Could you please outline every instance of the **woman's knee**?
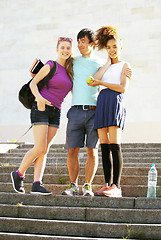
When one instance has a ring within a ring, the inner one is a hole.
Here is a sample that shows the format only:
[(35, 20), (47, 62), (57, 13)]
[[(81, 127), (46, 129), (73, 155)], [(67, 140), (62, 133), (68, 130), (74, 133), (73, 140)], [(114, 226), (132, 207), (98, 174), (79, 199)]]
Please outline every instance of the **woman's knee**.
[(100, 142), (102, 145), (104, 143), (109, 144), (110, 142), (108, 134), (108, 128), (104, 128), (102, 129), (98, 129), (98, 133)]
[(33, 149), (33, 151), (35, 151), (37, 156), (44, 155), (46, 154), (47, 150), (46, 146), (34, 146)]
[(113, 127), (109, 127), (109, 132), (110, 144), (120, 144), (121, 142), (121, 137), (122, 131), (119, 127), (115, 126)]

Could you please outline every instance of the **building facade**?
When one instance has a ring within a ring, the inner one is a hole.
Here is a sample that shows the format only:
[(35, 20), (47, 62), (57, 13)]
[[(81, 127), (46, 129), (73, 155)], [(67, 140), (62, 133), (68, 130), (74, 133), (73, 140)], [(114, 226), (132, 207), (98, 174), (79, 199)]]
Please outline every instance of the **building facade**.
[[(134, 74), (133, 78), (130, 82), (126, 97), (127, 116), (126, 125), (123, 135), (123, 142), (161, 142), (161, 109), (160, 105), (161, 99), (160, 95), (161, 85), (160, 77), (161, 67), (161, 62), (160, 58), (161, 52), (161, 0), (112, 0), (82, 0), (78, 1), (72, 0), (14, 0), (0, 0), (0, 34), (1, 38), (0, 45), (0, 81), (1, 85), (0, 92), (0, 142), (17, 140), (27, 129), (30, 125), (30, 111), (24, 108), (18, 100), (18, 92), (22, 85), (30, 79), (29, 69), (35, 58), (40, 58), (44, 63), (50, 59), (56, 59), (56, 44), (58, 36), (68, 36), (73, 38), (73, 52), (74, 56), (78, 55), (76, 36), (81, 29), (87, 27), (97, 30), (100, 26), (111, 24), (119, 28), (119, 34), (123, 40), (123, 47), (122, 58), (130, 63)], [(69, 94), (63, 103), (61, 119), (61, 127), (55, 139), (55, 143), (65, 143), (65, 132), (67, 120), (66, 115), (71, 103), (71, 94)], [(23, 137), (21, 141), (33, 142), (32, 130)], [(96, 49), (95, 54), (102, 58), (106, 57), (105, 51), (99, 52)]]

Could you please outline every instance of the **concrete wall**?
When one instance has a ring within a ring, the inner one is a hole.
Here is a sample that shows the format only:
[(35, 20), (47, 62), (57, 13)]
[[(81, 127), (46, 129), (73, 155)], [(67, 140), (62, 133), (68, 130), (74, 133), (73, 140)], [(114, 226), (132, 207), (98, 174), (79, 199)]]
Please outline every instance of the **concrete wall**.
[[(89, 27), (95, 30), (104, 25), (112, 24), (117, 26), (123, 41), (123, 47), (122, 58), (128, 61), (132, 66), (134, 73), (134, 77), (129, 86), (129, 89), (126, 95), (126, 104), (128, 113), (126, 126), (123, 135), (123, 142), (161, 142), (161, 109), (160, 104), (161, 100), (160, 93), (161, 87), (160, 74), (161, 62), (160, 58), (161, 52), (161, 0), (80, 0), (81, 1), (72, 0), (0, 0), (0, 81), (1, 85), (0, 90), (0, 141), (11, 141), (20, 137), (26, 129), (30, 126), (29, 113), (19, 102), (17, 98), (18, 92), (21, 86), (30, 79), (29, 68), (36, 57), (44, 61), (56, 58), (56, 41), (59, 36), (68, 36), (74, 38), (74, 55), (78, 54), (76, 38), (78, 31), (85, 27)], [(65, 140), (66, 114), (71, 102), (71, 95), (69, 94), (64, 103), (62, 108), (61, 127), (58, 134), (54, 140), (58, 143), (64, 143)], [(24, 141), (33, 141), (32, 131), (20, 140)], [(104, 58), (107, 56), (105, 52), (96, 52), (97, 55)]]

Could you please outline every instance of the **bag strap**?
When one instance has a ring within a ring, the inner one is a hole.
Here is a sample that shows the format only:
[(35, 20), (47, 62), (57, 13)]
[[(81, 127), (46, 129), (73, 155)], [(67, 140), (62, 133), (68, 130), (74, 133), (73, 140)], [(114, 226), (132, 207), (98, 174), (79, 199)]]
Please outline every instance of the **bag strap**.
[(57, 63), (55, 61), (51, 60), (48, 61), (51, 61), (53, 64), (53, 66), (50, 71), (38, 84), (39, 92), (45, 84), (47, 86), (47, 90), (49, 88), (48, 85), (49, 80), (54, 76), (57, 70)]
[[(44, 79), (41, 80), (46, 80), (46, 82), (47, 83), (43, 84), (44, 85), (42, 86), (47, 85), (47, 89), (48, 87), (48, 82), (55, 74), (57, 70), (57, 63), (55, 61), (51, 60), (48, 61), (51, 61), (53, 64), (53, 66), (49, 73), (46, 75)], [(32, 127), (32, 124), (23, 135), (18, 138), (19, 139), (15, 141), (17, 142), (24, 136), (25, 136)]]
[(54, 76), (57, 70), (57, 63), (55, 61), (49, 60), (50, 61), (53, 63), (53, 67), (52, 68), (46, 77), (48, 77), (50, 79)]
[(27, 132), (32, 128), (32, 124), (25, 132), (25, 133), (18, 138), (19, 139), (14, 142), (16, 143), (17, 141), (18, 143), (20, 139), (27, 134)]

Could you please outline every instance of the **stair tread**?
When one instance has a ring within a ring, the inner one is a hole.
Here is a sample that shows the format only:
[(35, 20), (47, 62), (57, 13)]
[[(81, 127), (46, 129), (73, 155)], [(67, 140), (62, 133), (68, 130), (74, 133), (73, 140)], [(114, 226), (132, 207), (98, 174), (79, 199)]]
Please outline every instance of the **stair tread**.
[[(127, 223), (116, 223), (110, 222), (112, 223), (98, 222), (76, 221), (53, 220), (47, 220), (37, 219), (35, 222), (35, 219), (16, 218), (6, 218), (0, 217), (0, 231), (7, 231), (11, 232), (16, 226), (16, 232), (19, 231), (23, 233), (27, 227), (29, 233), (50, 234), (58, 235), (61, 228), (61, 235), (67, 235), (78, 236), (87, 237), (85, 236), (92, 237), (115, 237), (124, 236), (127, 234), (128, 227)], [(148, 238), (150, 232), (152, 239), (159, 239), (161, 232), (161, 224), (155, 224), (135, 223), (130, 224), (131, 229), (135, 232), (142, 232), (144, 239)], [(152, 230), (153, 227), (153, 232)]]
[[(103, 222), (93, 222), (89, 221), (91, 222), (85, 221), (76, 221), (70, 220), (72, 221), (66, 220), (68, 221), (64, 220), (56, 220), (52, 219), (54, 220), (44, 219), (36, 219), (37, 221), (44, 222), (56, 222), (60, 223), (58, 222), (63, 223), (65, 222), (70, 223), (77, 223), (84, 224), (88, 223), (92, 225), (93, 223), (93, 225), (97, 224), (112, 225), (125, 225), (126, 227), (127, 223), (121, 223), (109, 222), (111, 223)], [(24, 220), (27, 221), (31, 221), (35, 222), (35, 219), (33, 218), (27, 219), (29, 218), (17, 218), (17, 219), (10, 217), (1, 217), (0, 215), (0, 219), (5, 220), (12, 220), (17, 221), (15, 220), (20, 221)], [(153, 224), (146, 223), (148, 224), (142, 223), (132, 223), (129, 225), (144, 225), (146, 226), (153, 225)], [(161, 223), (157, 224), (155, 224), (155, 226), (161, 226)]]
[[(122, 144), (123, 159), (124, 159), (121, 182), (121, 186), (123, 194), (123, 198), (91, 197), (82, 197), (82, 185), (84, 182), (84, 166), (86, 159), (86, 152), (85, 148), (81, 149), (79, 154), (80, 162), (80, 173), (79, 178), (80, 196), (71, 197), (60, 195), (63, 190), (67, 187), (66, 181), (69, 181), (69, 177), (66, 162), (68, 151), (64, 148), (64, 144), (52, 145), (48, 155), (48, 159), (44, 175), (44, 186), (55, 194), (48, 196), (44, 196), (29, 194), (33, 179), (33, 172), (34, 168), (33, 163), (26, 173), (25, 186), (26, 194), (18, 194), (14, 192), (10, 177), (10, 172), (17, 169), (24, 155), (34, 144), (30, 144), (19, 143), (5, 153), (0, 153), (0, 185), (1, 189), (0, 196), (0, 239), (12, 240), (33, 239), (72, 239), (98, 239), (122, 239), (123, 236), (127, 236), (129, 232), (128, 225), (136, 233), (143, 231), (143, 239), (160, 239), (161, 233), (161, 187), (159, 186), (161, 182), (161, 144), (149, 143), (143, 143), (139, 144), (131, 143), (126, 143)], [(148, 174), (149, 169), (152, 163), (156, 164), (158, 172), (158, 177), (157, 198), (153, 199), (146, 199)], [(100, 188), (104, 182), (100, 147), (99, 149), (99, 166), (95, 177), (92, 186), (94, 192)], [(64, 182), (60, 183), (61, 177)]]
[(21, 202), (25, 205), (46, 206), (67, 206), (67, 207), (72, 205), (74, 207), (80, 206), (81, 207), (100, 207), (108, 208), (137, 209), (161, 209), (161, 198), (149, 198), (149, 199), (145, 197), (130, 197), (114, 198), (98, 197), (96, 196), (92, 197), (74, 196), (56, 195), (45, 196), (39, 195), (26, 194), (10, 193), (0, 192), (0, 203), (3, 204), (16, 204), (20, 202), (21, 204)]
[[(53, 236), (45, 235), (28, 234), (18, 233), (14, 233), (0, 232), (0, 240), (2, 235), (3, 238), (3, 236), (8, 237), (12, 237), (8, 239), (10, 239), (15, 240), (13, 239), (19, 240), (28, 239), (32, 240), (36, 240), (39, 239), (37, 240), (52, 239), (50, 240), (54, 239), (59, 240), (59, 239), (63, 240), (67, 239), (74, 240), (114, 240), (113, 238), (93, 238), (81, 237), (65, 236), (57, 236), (51, 235)], [(115, 238), (115, 240), (118, 240), (121, 238)], [(14, 239), (12, 238), (15, 237)], [(4, 238), (2, 239), (4, 240)]]

